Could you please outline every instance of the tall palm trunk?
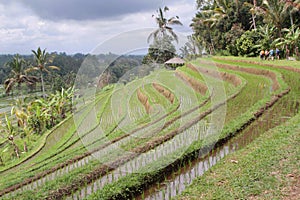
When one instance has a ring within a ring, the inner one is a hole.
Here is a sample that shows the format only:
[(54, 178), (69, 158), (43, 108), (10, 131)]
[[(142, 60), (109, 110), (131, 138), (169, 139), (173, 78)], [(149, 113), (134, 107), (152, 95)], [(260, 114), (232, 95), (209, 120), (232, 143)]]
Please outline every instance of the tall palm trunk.
[(294, 23), (293, 19), (292, 12), (289, 12), (291, 25), (293, 34), (295, 33), (294, 30)]
[(253, 27), (256, 31), (256, 23), (255, 16), (254, 11), (255, 13), (257, 3), (256, 0), (253, 0), (253, 4), (254, 12), (253, 10), (252, 15)]
[(45, 89), (43, 77), (43, 73), (44, 72), (40, 71), (41, 75), (41, 84), (42, 94), (44, 98), (45, 96)]

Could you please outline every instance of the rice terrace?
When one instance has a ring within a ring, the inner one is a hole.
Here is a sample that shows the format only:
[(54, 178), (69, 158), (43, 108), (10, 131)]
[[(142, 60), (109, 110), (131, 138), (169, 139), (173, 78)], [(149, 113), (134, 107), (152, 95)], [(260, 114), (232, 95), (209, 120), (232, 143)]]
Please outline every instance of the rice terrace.
[(0, 124), (0, 199), (115, 199), (158, 200), (179, 199), (300, 199), (300, 58), (298, 50), (300, 46), (300, 4), (298, 0), (291, 1), (273, 0), (214, 1), (194, 1), (197, 8), (190, 23), (193, 33), (189, 36), (176, 32), (176, 28), (183, 26), (182, 16), (172, 16), (172, 5), (160, 7), (148, 18), (158, 26), (154, 29), (146, 28), (125, 32), (115, 36), (99, 45), (91, 52), (86, 54), (79, 53), (73, 54), (59, 53), (38, 47), (29, 53), (0, 55)]

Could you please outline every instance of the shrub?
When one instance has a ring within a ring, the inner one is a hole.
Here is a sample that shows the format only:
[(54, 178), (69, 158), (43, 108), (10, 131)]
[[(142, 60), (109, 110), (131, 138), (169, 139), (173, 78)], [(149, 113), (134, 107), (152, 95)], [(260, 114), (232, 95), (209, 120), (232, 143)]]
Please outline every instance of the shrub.
[(251, 57), (258, 56), (258, 50), (256, 46), (255, 48), (255, 42), (258, 41), (258, 37), (255, 31), (247, 31), (237, 40), (236, 45), (238, 52), (238, 53), (240, 56), (244, 56)]

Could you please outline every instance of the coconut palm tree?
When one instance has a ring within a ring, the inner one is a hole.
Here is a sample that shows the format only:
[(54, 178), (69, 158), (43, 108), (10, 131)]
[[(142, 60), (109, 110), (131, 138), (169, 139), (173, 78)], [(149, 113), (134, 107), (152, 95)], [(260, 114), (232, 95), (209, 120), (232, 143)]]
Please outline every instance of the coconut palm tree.
[(249, 6), (250, 8), (250, 12), (252, 16), (252, 24), (250, 28), (253, 27), (254, 31), (255, 30), (257, 29), (256, 22), (256, 18), (258, 14), (261, 14), (262, 10), (257, 4), (257, 0), (253, 0), (253, 3), (248, 2), (244, 2), (245, 7), (246, 6)]
[(262, 9), (262, 12), (266, 21), (272, 24), (276, 27), (278, 32), (277, 33), (279, 37), (281, 37), (281, 33), (283, 28), (284, 22), (289, 13), (287, 11), (285, 2), (284, 2), (281, 0), (263, 0), (262, 3), (263, 4), (259, 7)]
[(293, 14), (299, 11), (300, 9), (300, 0), (293, 0), (295, 1), (289, 0), (284, 0), (285, 4), (285, 7), (284, 8), (287, 13), (289, 13), (291, 26), (294, 26), (294, 23)]
[(22, 58), (17, 54), (18, 55), (14, 56), (13, 60), (7, 63), (6, 65), (11, 68), (12, 77), (7, 79), (4, 81), (5, 89), (6, 94), (9, 94), (15, 84), (16, 84), (20, 92), (21, 90), (21, 85), (22, 83), (33, 84), (37, 82), (38, 80), (38, 78), (37, 77), (28, 75), (25, 68), (26, 68), (26, 64), (28, 67), (28, 63)]
[[(156, 39), (156, 38), (165, 36), (168, 32), (172, 36), (174, 40), (178, 42), (178, 37), (170, 26), (175, 25), (181, 25), (183, 24), (179, 21), (179, 17), (178, 16), (169, 18), (170, 19), (165, 18), (164, 13), (166, 13), (169, 9), (169, 8), (165, 6), (164, 9), (160, 8), (157, 11), (157, 15), (155, 18), (156, 22), (158, 25), (158, 29), (157, 29), (150, 34), (147, 40), (149, 44), (151, 38)], [(154, 15), (151, 16), (154, 17)]]
[[(195, 19), (194, 17), (193, 22), (191, 25), (193, 28), (195, 32), (197, 32), (204, 33), (205, 31), (206, 30), (208, 34), (204, 36), (201, 37), (203, 37), (203, 41), (205, 48), (209, 50), (210, 54), (213, 54), (215, 50), (214, 43), (211, 32), (214, 25), (215, 20), (212, 20), (213, 16), (213, 11), (211, 10), (204, 10), (202, 11), (197, 13)], [(197, 31), (197, 28), (199, 25), (203, 25), (204, 29)]]
[(180, 50), (184, 56), (185, 57), (190, 56), (188, 57), (192, 58), (202, 53), (203, 49), (202, 41), (201, 37), (195, 35), (191, 35), (186, 38), (188, 38), (188, 42), (186, 42), (184, 46), (180, 48)]
[(38, 70), (40, 73), (41, 84), (43, 96), (43, 97), (47, 96), (45, 94), (45, 89), (43, 73), (45, 72), (50, 73), (50, 71), (46, 68), (52, 69), (59, 70), (59, 67), (55, 66), (47, 66), (47, 64), (51, 63), (51, 60), (49, 59), (49, 55), (46, 51), (46, 49), (42, 50), (41, 49), (39, 46), (38, 49), (36, 51), (32, 50), (32, 52), (34, 55), (35, 66), (31, 69), (36, 70)]

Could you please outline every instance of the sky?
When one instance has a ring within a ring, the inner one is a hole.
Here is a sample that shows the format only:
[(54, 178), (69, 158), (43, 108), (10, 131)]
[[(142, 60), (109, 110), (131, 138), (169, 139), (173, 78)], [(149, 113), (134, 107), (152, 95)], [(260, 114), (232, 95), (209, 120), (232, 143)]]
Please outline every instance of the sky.
[[(167, 13), (166, 18), (178, 16), (184, 26), (173, 26), (175, 32), (182, 35), (188, 35), (192, 33), (190, 26), (192, 19), (196, 12), (196, 0), (83, 0), (0, 0), (0, 54), (31, 54), (31, 49), (35, 50), (39, 47), (46, 48), (48, 52), (65, 52), (69, 54), (80, 53), (89, 53), (95, 51), (100, 46), (104, 44), (107, 46), (113, 45), (111, 41), (116, 41), (119, 39), (124, 42), (120, 46), (128, 46), (135, 41), (135, 34), (138, 35), (142, 32), (148, 35), (148, 31), (156, 27), (155, 21), (152, 15), (156, 15), (156, 10), (160, 7), (168, 6), (170, 10)], [(131, 35), (124, 39), (123, 35)]]

